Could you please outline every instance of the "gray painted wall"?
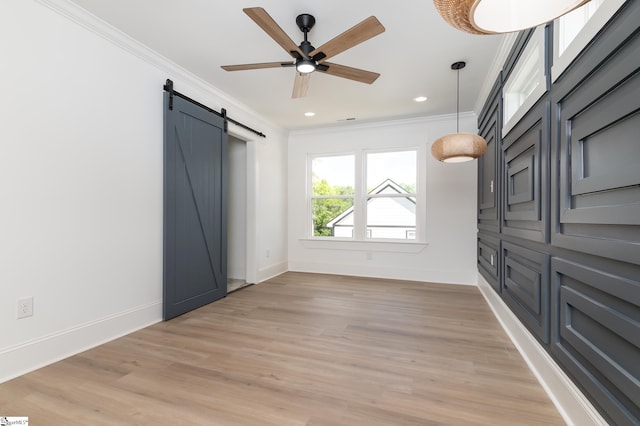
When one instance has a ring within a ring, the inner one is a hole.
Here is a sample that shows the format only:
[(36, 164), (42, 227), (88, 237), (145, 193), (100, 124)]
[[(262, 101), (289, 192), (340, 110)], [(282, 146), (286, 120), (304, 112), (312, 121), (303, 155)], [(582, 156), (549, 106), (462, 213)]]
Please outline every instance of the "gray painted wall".
[(612, 425), (640, 425), (640, 244), (640, 146), (638, 135), (640, 128), (640, 1), (628, 1), (566, 70), (552, 84), (550, 77), (553, 23), (547, 26), (546, 57), (547, 92), (505, 136), (501, 138), (501, 85), (513, 68), (533, 31), (521, 32), (479, 119), (480, 132), (489, 142), (489, 151), (478, 163), (478, 270), (516, 315)]

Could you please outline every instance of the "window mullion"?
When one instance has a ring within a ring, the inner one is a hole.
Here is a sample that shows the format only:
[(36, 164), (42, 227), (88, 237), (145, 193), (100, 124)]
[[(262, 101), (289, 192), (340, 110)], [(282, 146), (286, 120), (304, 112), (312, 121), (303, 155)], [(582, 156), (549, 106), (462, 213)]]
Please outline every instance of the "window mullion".
[(366, 170), (365, 157), (362, 150), (358, 150), (356, 153), (355, 178), (354, 217), (354, 237), (358, 240), (364, 240), (366, 237)]

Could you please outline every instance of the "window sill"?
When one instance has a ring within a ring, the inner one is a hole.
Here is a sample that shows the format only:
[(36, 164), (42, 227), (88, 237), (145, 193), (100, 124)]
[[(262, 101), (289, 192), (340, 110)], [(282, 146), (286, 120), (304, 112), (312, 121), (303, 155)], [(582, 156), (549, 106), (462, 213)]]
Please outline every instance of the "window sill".
[(314, 249), (349, 250), (358, 251), (381, 252), (410, 253), (419, 253), (425, 249), (429, 244), (425, 242), (407, 241), (361, 241), (341, 239), (319, 239), (304, 238), (306, 239), (298, 239), (305, 248)]

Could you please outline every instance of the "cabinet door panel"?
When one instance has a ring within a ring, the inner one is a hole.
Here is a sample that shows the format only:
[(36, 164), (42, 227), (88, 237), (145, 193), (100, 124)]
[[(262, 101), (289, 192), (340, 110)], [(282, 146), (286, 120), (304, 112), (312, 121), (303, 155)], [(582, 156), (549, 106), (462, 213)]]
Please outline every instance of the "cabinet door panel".
[(500, 241), (496, 238), (480, 233), (478, 234), (478, 267), (479, 271), (487, 281), (493, 287), (495, 291), (499, 293), (501, 289), (499, 277), (500, 266), (499, 262), (500, 252)]
[[(570, 67), (552, 89), (554, 119), (554, 154), (558, 157), (554, 178), (558, 180), (554, 199), (552, 245), (636, 264), (640, 264), (640, 147), (639, 138), (640, 124), (640, 34), (617, 24), (608, 30), (607, 34), (596, 41), (590, 50), (593, 55), (579, 57), (576, 64)], [(640, 18), (640, 13), (637, 5), (630, 3), (627, 7), (629, 14)], [(622, 16), (632, 26), (632, 16)]]
[(632, 424), (640, 419), (640, 336), (640, 270), (633, 276), (621, 276), (616, 273), (618, 269), (613, 262), (609, 270), (600, 270), (561, 258), (553, 258), (551, 271), (552, 283), (552, 351), (560, 362), (587, 392), (594, 402), (611, 415), (615, 424)]
[(505, 234), (540, 242), (546, 242), (547, 234), (549, 195), (547, 174), (548, 168), (548, 126), (549, 104), (545, 95), (504, 138), (502, 144), (503, 150), (502, 203), (502, 230)]
[(499, 232), (499, 198), (500, 184), (499, 177), (500, 139), (501, 119), (502, 113), (501, 86), (502, 82), (500, 74), (490, 94), (489, 100), (481, 113), (479, 120), (479, 133), (487, 142), (487, 149), (484, 155), (478, 159), (478, 229), (487, 231)]
[(503, 241), (502, 246), (503, 277), (502, 294), (505, 301), (513, 311), (532, 332), (536, 336), (544, 343), (549, 343), (549, 264), (548, 255)]

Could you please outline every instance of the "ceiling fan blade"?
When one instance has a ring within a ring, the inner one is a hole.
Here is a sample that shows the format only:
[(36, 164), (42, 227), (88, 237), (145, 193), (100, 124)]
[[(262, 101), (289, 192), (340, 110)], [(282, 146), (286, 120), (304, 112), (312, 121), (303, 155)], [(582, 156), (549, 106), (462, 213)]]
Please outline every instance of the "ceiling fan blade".
[(292, 96), (293, 99), (305, 97), (307, 92), (311, 73), (303, 74), (296, 71)]
[(221, 66), (221, 68), (227, 71), (234, 71), (247, 70), (269, 68), (276, 68), (292, 66), (295, 64), (292, 62), (270, 62), (268, 63), (242, 64), (236, 65), (229, 65)]
[(254, 7), (252, 8), (244, 8), (243, 11), (259, 26), (288, 53), (295, 58), (297, 56), (290, 52), (297, 52), (299, 55), (304, 56), (303, 52), (299, 48), (284, 31), (262, 7)]
[(372, 72), (364, 70), (327, 62), (324, 62), (322, 65), (329, 67), (325, 69), (321, 66), (318, 66), (317, 71), (338, 77), (344, 78), (368, 84), (372, 84), (380, 75), (379, 73)]
[[(385, 31), (385, 29), (375, 16), (371, 16), (358, 24), (342, 33), (310, 53), (310, 56), (321, 62), (359, 44)], [(325, 56), (314, 57), (321, 53)]]

